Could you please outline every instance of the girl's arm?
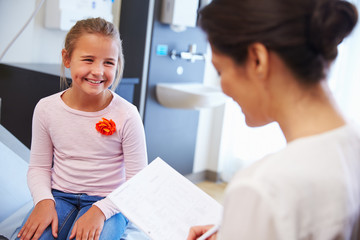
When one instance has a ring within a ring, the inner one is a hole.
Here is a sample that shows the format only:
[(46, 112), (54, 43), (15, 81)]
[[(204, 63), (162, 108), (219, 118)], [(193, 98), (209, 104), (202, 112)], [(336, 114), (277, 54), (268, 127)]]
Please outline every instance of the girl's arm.
[(124, 159), (126, 176), (126, 180), (129, 180), (132, 176), (136, 175), (139, 171), (146, 167), (148, 163), (145, 136), (143, 124), (139, 114), (135, 106), (129, 114), (129, 119), (126, 121), (123, 132), (123, 137), (122, 141), (123, 145)]
[(35, 206), (26, 222), (17, 236), (22, 239), (38, 239), (46, 228), (51, 224), (53, 236), (56, 238), (58, 229), (58, 221), (54, 199), (51, 192), (51, 170), (52, 164), (53, 148), (44, 119), (44, 112), (42, 103), (39, 102), (35, 109), (33, 118), (32, 137), (30, 161), (27, 179), (28, 177), (28, 185), (34, 201)]
[(46, 112), (45, 105), (41, 100), (35, 108), (33, 117), (31, 150), (29, 168), (27, 176), (28, 184), (31, 193), (34, 201), (35, 206), (40, 200), (46, 199), (50, 199), (54, 200), (51, 191), (51, 171), (53, 159), (53, 145), (50, 136), (48, 132), (48, 127), (46, 121)]

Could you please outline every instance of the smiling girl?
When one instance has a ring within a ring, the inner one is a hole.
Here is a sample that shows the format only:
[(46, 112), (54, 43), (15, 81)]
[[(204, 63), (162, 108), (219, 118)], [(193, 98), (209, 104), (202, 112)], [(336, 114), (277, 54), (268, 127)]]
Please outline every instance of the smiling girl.
[[(128, 221), (106, 196), (133, 176), (147, 165), (147, 157), (144, 132), (142, 122), (136, 107), (119, 96), (113, 91), (119, 84), (123, 69), (124, 62), (120, 37), (114, 25), (100, 18), (78, 21), (68, 33), (65, 40), (65, 47), (62, 51), (63, 72), (65, 67), (70, 69), (72, 81), (71, 87), (66, 90), (40, 100), (35, 109), (34, 113), (30, 164), (28, 172), (28, 184), (33, 197), (35, 206), (29, 215), (18, 235), (19, 239), (120, 239), (127, 225)], [(66, 79), (63, 75), (62, 82), (66, 85)]]

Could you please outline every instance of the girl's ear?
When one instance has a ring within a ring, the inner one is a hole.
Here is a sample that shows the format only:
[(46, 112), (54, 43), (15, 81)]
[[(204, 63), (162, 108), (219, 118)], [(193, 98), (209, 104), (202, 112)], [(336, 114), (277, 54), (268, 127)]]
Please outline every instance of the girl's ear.
[(266, 80), (268, 76), (269, 70), (269, 52), (268, 50), (263, 44), (259, 43), (252, 43), (248, 48), (248, 53), (247, 64), (248, 70), (252, 77), (253, 77), (259, 80)]
[(66, 50), (64, 49), (62, 49), (62, 61), (64, 65), (66, 68), (70, 68), (70, 59)]

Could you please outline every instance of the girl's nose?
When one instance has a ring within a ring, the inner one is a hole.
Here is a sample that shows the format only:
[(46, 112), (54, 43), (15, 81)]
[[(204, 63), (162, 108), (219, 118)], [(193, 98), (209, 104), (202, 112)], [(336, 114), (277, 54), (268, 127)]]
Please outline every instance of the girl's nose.
[(104, 71), (103, 65), (101, 64), (93, 64), (92, 69), (92, 74), (99, 76), (102, 76)]

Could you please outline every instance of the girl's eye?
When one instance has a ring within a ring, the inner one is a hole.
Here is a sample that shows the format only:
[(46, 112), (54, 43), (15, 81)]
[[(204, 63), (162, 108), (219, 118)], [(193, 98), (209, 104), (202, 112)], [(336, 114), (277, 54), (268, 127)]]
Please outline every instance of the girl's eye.
[(107, 65), (111, 65), (111, 66), (115, 65), (115, 63), (111, 61), (106, 61), (105, 64)]
[(83, 61), (88, 62), (92, 62), (94, 60), (90, 59), (83, 59)]

